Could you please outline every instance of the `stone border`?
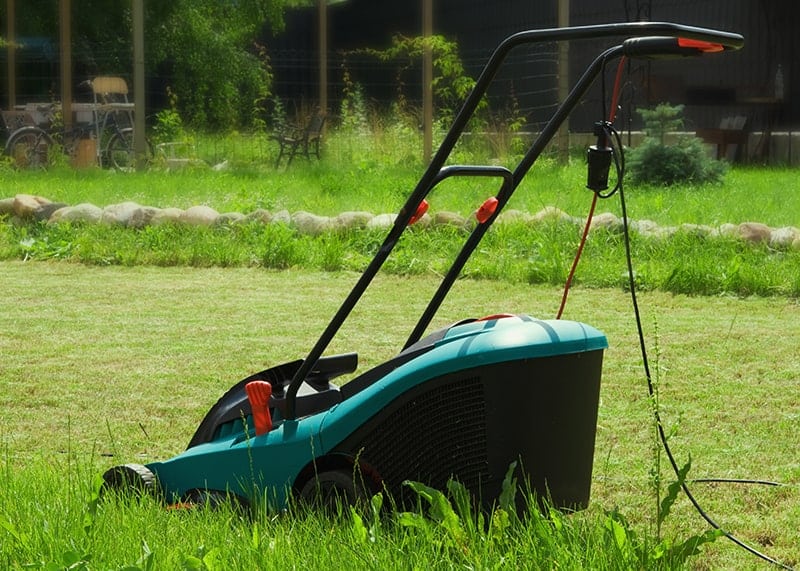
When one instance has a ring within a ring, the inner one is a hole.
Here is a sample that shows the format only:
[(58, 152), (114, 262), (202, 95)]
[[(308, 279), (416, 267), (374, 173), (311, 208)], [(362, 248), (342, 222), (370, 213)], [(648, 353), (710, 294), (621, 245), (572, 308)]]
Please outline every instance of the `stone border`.
[[(388, 229), (394, 222), (395, 214), (375, 214), (359, 211), (344, 212), (336, 216), (319, 216), (302, 210), (291, 214), (285, 210), (273, 213), (261, 208), (246, 215), (238, 212), (220, 213), (208, 206), (200, 205), (186, 209), (146, 207), (130, 201), (107, 206), (103, 208), (87, 203), (72, 206), (51, 201), (43, 197), (24, 194), (19, 194), (11, 198), (0, 199), (0, 217), (5, 216), (11, 223), (22, 224), (33, 222), (61, 223), (107, 224), (133, 228), (166, 224), (182, 224), (194, 226), (207, 226), (249, 223), (281, 223), (294, 226), (301, 234), (316, 235), (329, 231), (366, 228)], [(663, 239), (682, 231), (710, 237), (724, 236), (737, 238), (750, 243), (765, 243), (774, 248), (800, 250), (800, 229), (793, 227), (771, 228), (764, 224), (753, 222), (723, 224), (717, 227), (705, 225), (685, 224), (678, 226), (661, 226), (650, 220), (630, 221), (630, 228), (641, 236)], [(556, 207), (547, 207), (534, 215), (517, 210), (501, 212), (497, 222), (515, 221), (532, 224), (554, 219), (582, 227), (584, 220), (571, 216)], [(468, 228), (474, 224), (474, 218), (467, 219), (455, 213), (444, 211), (425, 215), (417, 224), (422, 227), (441, 226)], [(591, 225), (592, 229), (603, 228), (615, 232), (622, 232), (622, 220), (611, 212), (594, 215)]]

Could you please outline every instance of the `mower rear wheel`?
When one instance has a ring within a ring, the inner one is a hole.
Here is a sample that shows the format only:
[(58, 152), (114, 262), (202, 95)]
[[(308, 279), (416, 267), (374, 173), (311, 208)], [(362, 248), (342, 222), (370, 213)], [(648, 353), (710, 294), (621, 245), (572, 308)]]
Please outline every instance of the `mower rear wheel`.
[(135, 497), (141, 497), (147, 495), (154, 496), (158, 496), (160, 492), (156, 475), (145, 466), (131, 463), (112, 467), (103, 474), (103, 484), (101, 488), (101, 494), (112, 490), (124, 493), (129, 493)]
[(369, 501), (370, 494), (365, 483), (360, 480), (360, 474), (351, 470), (338, 469), (321, 472), (309, 479), (301, 489), (299, 498), (306, 504), (315, 508), (328, 509), (335, 512), (339, 507), (354, 506)]

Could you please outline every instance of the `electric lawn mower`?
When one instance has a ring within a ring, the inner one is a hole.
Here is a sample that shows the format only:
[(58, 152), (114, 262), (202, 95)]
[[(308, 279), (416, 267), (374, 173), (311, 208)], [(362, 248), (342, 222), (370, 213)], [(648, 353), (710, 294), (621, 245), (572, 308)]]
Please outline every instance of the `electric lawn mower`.
[[(736, 34), (669, 23), (626, 23), (526, 31), (510, 36), (495, 50), (426, 171), (398, 214), (384, 242), (307, 356), (251, 375), (232, 386), (206, 414), (184, 452), (168, 460), (143, 465), (127, 464), (113, 467), (104, 474), (105, 488), (158, 492), (169, 504), (214, 502), (232, 498), (246, 504), (265, 495), (270, 506), (281, 510), (293, 496), (313, 502), (338, 497), (349, 503), (381, 490), (402, 501), (404, 480), (415, 480), (443, 490), (450, 478), (460, 481), (486, 508), (497, 502), (508, 467), (517, 462), (527, 487), (559, 508), (582, 509), (589, 501), (601, 373), (606, 337), (591, 325), (558, 319), (543, 320), (525, 315), (498, 314), (463, 321), (426, 334), (431, 321), (466, 262), (535, 161), (608, 62), (621, 58), (689, 57), (741, 48), (744, 38)], [(338, 387), (333, 380), (357, 371), (357, 354), (322, 355), (403, 234), (427, 209), (426, 197), (441, 181), (454, 177), (488, 177), (497, 179), (499, 190), (476, 210), (477, 223), (397, 356)], [(445, 165), (449, 156), (509, 51), (524, 44), (609, 37), (629, 38), (601, 53), (588, 67), (513, 171), (499, 166)], [(596, 193), (606, 189), (613, 156), (606, 122), (596, 130), (598, 144), (590, 148), (588, 187)]]

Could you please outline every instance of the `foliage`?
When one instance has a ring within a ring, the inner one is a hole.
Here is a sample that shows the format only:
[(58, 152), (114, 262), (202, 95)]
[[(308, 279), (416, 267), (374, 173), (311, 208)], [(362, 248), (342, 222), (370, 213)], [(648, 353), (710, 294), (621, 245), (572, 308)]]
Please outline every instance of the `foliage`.
[(343, 95), (340, 107), (340, 114), (341, 127), (344, 132), (348, 134), (358, 134), (365, 135), (369, 134), (369, 127), (367, 113), (367, 108), (362, 86), (354, 82), (345, 63), (343, 63)]
[(663, 103), (652, 109), (639, 109), (638, 112), (642, 117), (644, 121), (644, 128), (647, 136), (658, 139), (660, 144), (665, 145), (667, 133), (678, 131), (683, 125), (683, 120), (681, 116), (685, 107), (684, 105), (671, 105)]
[[(652, 361), (654, 373), (650, 380), (651, 393), (650, 404), (653, 419), (651, 448), (652, 462), (650, 469), (650, 484), (655, 502), (655, 524), (653, 532), (654, 540), (645, 543), (647, 553), (638, 552), (635, 557), (642, 562), (642, 568), (653, 568), (667, 564), (675, 564), (684, 565), (687, 559), (698, 554), (704, 544), (711, 543), (724, 535), (721, 530), (712, 528), (676, 543), (672, 539), (664, 537), (664, 525), (678, 497), (685, 487), (692, 462), (690, 457), (683, 467), (676, 470), (676, 479), (668, 484), (664, 490), (663, 462), (665, 453), (664, 447), (677, 434), (678, 424), (666, 428), (662, 419), (663, 408), (660, 397), (661, 373), (661, 356), (658, 323), (655, 327), (654, 359)], [(629, 547), (631, 533), (623, 516), (615, 511), (611, 511), (607, 524), (617, 540), (617, 548), (624, 550)], [(651, 559), (650, 564), (645, 564), (647, 559)]]
[(177, 104), (178, 96), (169, 88), (167, 88), (167, 93), (169, 100), (169, 107), (162, 109), (156, 113), (156, 120), (154, 128), (153, 142), (157, 144), (170, 142), (179, 141), (185, 138), (185, 132), (183, 122), (177, 108)]
[[(147, 66), (166, 78), (164, 83), (180, 96), (178, 112), (194, 127), (226, 129), (252, 125), (254, 103), (269, 94), (271, 79), (266, 54), (255, 42), (265, 26), (278, 31), (282, 26), (283, 0), (175, 0), (167, 2), (145, 2), (145, 35)], [(116, 0), (76, 0), (71, 3), (76, 81), (98, 75), (119, 75), (129, 78), (132, 59), (132, 17), (130, 3), (121, 3)], [(58, 36), (58, 10), (51, 0), (26, 0), (24, 9), (17, 10), (17, 36)], [(0, 13), (6, 12), (3, 3)]]
[(419, 69), (426, 49), (430, 49), (434, 68), (432, 84), (436, 107), (446, 116), (452, 116), (463, 102), (474, 85), (474, 80), (467, 75), (458, 52), (458, 44), (440, 35), (434, 35), (428, 38), (420, 36), (412, 37), (394, 35), (391, 46), (383, 50), (371, 49), (354, 50), (349, 54), (364, 54), (375, 58), (384, 63), (389, 63), (396, 66), (395, 82), (397, 91), (396, 96), (397, 106), (400, 111), (407, 111), (408, 97), (406, 90), (406, 78), (411, 71)]
[(656, 185), (673, 185), (679, 182), (688, 181), (699, 184), (720, 182), (727, 169), (726, 164), (710, 157), (702, 141), (696, 137), (680, 136), (676, 144), (667, 144), (667, 134), (680, 129), (684, 123), (681, 114), (684, 108), (682, 105), (673, 106), (666, 104), (660, 104), (651, 110), (645, 109), (638, 110), (645, 122), (645, 140), (637, 147), (628, 152), (627, 167), (633, 183)]
[(153, 63), (165, 71), (170, 80), (170, 88), (179, 95), (179, 110), (190, 124), (206, 128), (226, 130), (253, 124), (253, 104), (266, 98), (269, 93), (271, 78), (266, 52), (255, 41), (266, 22), (275, 28), (282, 26), (280, 0), (253, 0), (230, 2), (182, 0), (176, 2), (160, 3), (147, 20), (152, 26), (149, 41), (149, 48)]

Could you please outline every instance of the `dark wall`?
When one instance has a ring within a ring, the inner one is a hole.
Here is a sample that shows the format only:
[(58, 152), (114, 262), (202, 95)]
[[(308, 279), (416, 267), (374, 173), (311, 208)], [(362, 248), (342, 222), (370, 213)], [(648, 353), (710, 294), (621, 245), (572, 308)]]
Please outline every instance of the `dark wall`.
[[(800, 34), (800, 3), (796, 0), (571, 0), (571, 25), (581, 25), (649, 19), (653, 21), (669, 21), (739, 32), (745, 36), (746, 46), (739, 52), (693, 61), (635, 62), (627, 69), (624, 120), (638, 128), (638, 117), (632, 109), (662, 102), (685, 103), (688, 127), (714, 127), (726, 116), (747, 115), (752, 128), (785, 128), (800, 123)], [(556, 26), (556, 0), (521, 1), (435, 0), (434, 31), (456, 41), (468, 72), (475, 78), (495, 47), (504, 37), (521, 30)], [(420, 28), (420, 5), (378, 0), (353, 0), (330, 8), (329, 17), (331, 101), (334, 106), (341, 89), (341, 65), (344, 51), (363, 47), (386, 48), (393, 34), (419, 35)], [(285, 34), (271, 40), (277, 92), (289, 100), (300, 98), (313, 99), (317, 91), (316, 12), (310, 9), (290, 14)], [(556, 45), (549, 45), (515, 55), (500, 76), (500, 85), (493, 93), (496, 98), (511, 93), (534, 125), (548, 116), (556, 103)], [(350, 57), (347, 62), (353, 79), (362, 83), (370, 96), (377, 101), (394, 97), (393, 71), (381, 68), (376, 62), (359, 63)], [(571, 83), (577, 78), (588, 62), (610, 42), (575, 42), (570, 47)], [(600, 91), (590, 93), (583, 107), (571, 119), (572, 130), (585, 131), (598, 116)], [(783, 75), (784, 91), (781, 101), (775, 99), (775, 80), (779, 64)], [(421, 86), (408, 84), (410, 94), (421, 92)]]

